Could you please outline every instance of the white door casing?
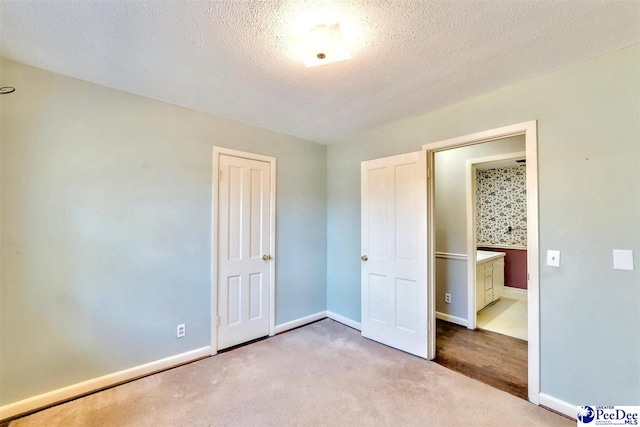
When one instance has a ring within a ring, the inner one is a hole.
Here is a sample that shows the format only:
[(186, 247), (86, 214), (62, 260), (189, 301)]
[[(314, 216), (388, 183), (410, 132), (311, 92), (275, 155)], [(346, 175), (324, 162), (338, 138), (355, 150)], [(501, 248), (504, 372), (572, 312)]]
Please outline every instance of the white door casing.
[[(431, 143), (421, 146), (427, 153), (428, 167), (433, 168), (434, 154), (439, 151), (482, 143), (519, 135), (525, 135), (527, 167), (526, 181), (527, 191), (527, 260), (528, 282), (528, 395), (529, 401), (538, 405), (540, 401), (540, 337), (539, 324), (540, 314), (539, 291), (539, 241), (538, 218), (538, 173), (537, 140), (537, 120), (529, 121)], [(432, 233), (429, 240), (429, 265), (433, 266), (435, 262), (435, 240)], [(434, 202), (434, 179), (429, 182), (429, 207), (433, 210)], [(432, 298), (435, 292), (435, 274), (429, 274), (429, 291)], [(435, 354), (435, 333), (430, 338), (429, 346), (431, 354)], [(468, 259), (475, 261), (475, 254), (472, 249), (472, 239), (468, 237), (468, 249), (472, 252)], [(468, 267), (469, 274), (468, 278), (469, 286), (473, 286), (473, 278), (475, 271)], [(434, 230), (434, 222), (433, 215), (429, 215), (429, 231)], [(434, 319), (435, 303), (431, 297), (431, 318)], [(471, 304), (476, 298), (469, 298)], [(471, 307), (469, 313), (476, 309)]]
[(217, 327), (217, 350), (222, 349), (268, 335), (271, 329), (272, 268), (271, 243), (271, 168), (269, 162), (230, 155), (220, 154), (218, 158), (219, 173), (218, 177), (217, 248), (217, 316), (212, 328)]
[(421, 151), (363, 162), (361, 166), (361, 224), (362, 229), (361, 242), (362, 258), (361, 263), (362, 297), (362, 336), (424, 358), (428, 357), (428, 332), (427, 239), (427, 182), (426, 153)]

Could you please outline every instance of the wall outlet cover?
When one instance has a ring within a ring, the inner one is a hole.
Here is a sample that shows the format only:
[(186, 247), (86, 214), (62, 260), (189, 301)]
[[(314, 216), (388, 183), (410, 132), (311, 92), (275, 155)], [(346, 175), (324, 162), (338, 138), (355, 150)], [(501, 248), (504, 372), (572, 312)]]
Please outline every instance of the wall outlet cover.
[(613, 268), (615, 269), (633, 271), (634, 269), (633, 254), (633, 250), (617, 250), (613, 249)]
[(549, 266), (555, 267), (559, 267), (560, 265), (560, 251), (556, 250), (548, 250), (547, 253), (547, 263), (545, 263)]
[(178, 326), (177, 324), (177, 329), (176, 334), (178, 339), (179, 338), (184, 337), (186, 334), (186, 328), (185, 324), (179, 324)]

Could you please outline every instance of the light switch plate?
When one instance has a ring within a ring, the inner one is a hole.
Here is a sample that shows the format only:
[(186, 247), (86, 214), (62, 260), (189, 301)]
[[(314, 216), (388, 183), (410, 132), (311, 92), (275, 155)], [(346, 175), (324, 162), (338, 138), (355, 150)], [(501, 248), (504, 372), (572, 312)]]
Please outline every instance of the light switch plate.
[(559, 267), (560, 265), (560, 251), (554, 250), (548, 250), (547, 253), (547, 265), (550, 266), (555, 267)]
[(633, 271), (634, 269), (633, 254), (633, 250), (617, 250), (613, 249), (613, 268), (621, 270), (628, 270)]

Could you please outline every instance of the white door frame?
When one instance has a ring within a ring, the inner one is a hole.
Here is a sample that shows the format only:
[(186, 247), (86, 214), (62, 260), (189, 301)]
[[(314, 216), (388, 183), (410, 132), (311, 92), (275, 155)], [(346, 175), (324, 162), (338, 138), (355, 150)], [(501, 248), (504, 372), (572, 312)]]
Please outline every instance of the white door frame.
[(217, 338), (218, 333), (217, 322), (218, 308), (217, 304), (218, 296), (218, 203), (220, 156), (225, 155), (270, 163), (270, 249), (270, 253), (274, 260), (270, 266), (270, 311), (269, 336), (275, 335), (275, 289), (276, 249), (275, 229), (276, 219), (276, 159), (272, 157), (220, 147), (214, 146), (213, 151), (212, 196), (212, 244), (211, 293), (211, 355), (216, 355), (218, 347)]
[(475, 174), (477, 165), (497, 162), (501, 161), (520, 160), (526, 158), (526, 152), (516, 152), (467, 160), (466, 165), (466, 192), (467, 246), (467, 261), (468, 301), (467, 328), (476, 330), (477, 320), (476, 293), (476, 231), (476, 211), (475, 206), (476, 190), (476, 185)]
[[(423, 145), (423, 149), (427, 151), (427, 159), (429, 171), (433, 170), (435, 152), (497, 140), (519, 135), (525, 135), (527, 167), (527, 235), (528, 245), (527, 258), (529, 282), (528, 283), (528, 395), (529, 401), (535, 404), (539, 404), (540, 385), (540, 342), (539, 319), (539, 262), (538, 177), (537, 144), (537, 120), (530, 121), (440, 141)], [(429, 260), (429, 302), (430, 306), (429, 315), (431, 324), (435, 325), (435, 246), (434, 223), (434, 179), (431, 179), (428, 187)], [(431, 333), (430, 338), (430, 356), (435, 357), (435, 333)], [(468, 261), (475, 258), (474, 253), (467, 257)], [(475, 305), (474, 300), (467, 303)]]

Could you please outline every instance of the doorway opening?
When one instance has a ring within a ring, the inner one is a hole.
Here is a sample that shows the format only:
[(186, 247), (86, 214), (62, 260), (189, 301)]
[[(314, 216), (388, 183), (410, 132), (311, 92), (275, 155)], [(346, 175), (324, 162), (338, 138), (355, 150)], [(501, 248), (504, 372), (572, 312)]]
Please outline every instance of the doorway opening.
[[(431, 171), (429, 206), (430, 274), (429, 281), (431, 320), (436, 326), (430, 340), (430, 356), (446, 366), (537, 404), (539, 393), (539, 335), (537, 193), (537, 145), (536, 122), (533, 121), (426, 145), (428, 166)], [(523, 186), (516, 190), (515, 184)]]
[[(523, 151), (467, 160), (467, 236), (469, 249), (476, 252), (475, 281), (471, 280), (472, 272), (468, 272), (468, 301), (473, 301), (472, 287), (475, 288), (475, 310), (469, 310), (469, 329), (477, 328), (528, 341), (527, 313), (528, 303), (527, 276), (527, 213), (526, 186), (526, 153)], [(509, 140), (501, 139), (501, 148), (505, 148)], [(524, 136), (518, 136), (522, 143), (524, 150)], [(474, 268), (469, 262), (466, 268)], [(524, 381), (526, 385), (526, 369)]]

